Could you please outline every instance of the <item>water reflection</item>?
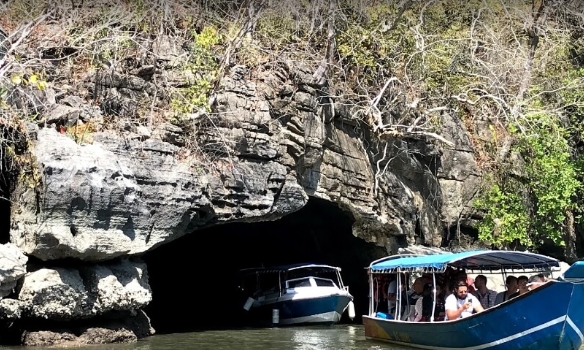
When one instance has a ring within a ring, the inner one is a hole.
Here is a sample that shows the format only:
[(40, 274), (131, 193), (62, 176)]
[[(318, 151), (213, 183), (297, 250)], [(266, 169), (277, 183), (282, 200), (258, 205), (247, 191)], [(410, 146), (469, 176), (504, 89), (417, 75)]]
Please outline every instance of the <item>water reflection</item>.
[[(412, 349), (364, 339), (363, 326), (357, 325), (340, 325), (327, 327), (302, 327), (206, 331), (160, 335), (156, 335), (132, 344), (122, 344), (98, 345), (76, 348), (80, 350), (173, 350), (177, 349), (186, 350), (254, 350), (258, 349), (267, 350), (354, 350), (405, 350)], [(0, 347), (0, 350), (21, 350), (26, 349), (21, 347)], [(45, 348), (35, 347), (28, 350), (53, 350), (56, 348)]]

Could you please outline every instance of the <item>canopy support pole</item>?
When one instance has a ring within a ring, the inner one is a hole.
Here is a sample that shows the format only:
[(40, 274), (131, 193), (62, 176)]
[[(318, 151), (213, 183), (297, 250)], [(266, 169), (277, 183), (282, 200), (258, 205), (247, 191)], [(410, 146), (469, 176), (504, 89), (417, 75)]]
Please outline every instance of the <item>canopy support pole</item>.
[(396, 307), (397, 313), (396, 311), (397, 316), (396, 320), (401, 320), (402, 299), (402, 295), (401, 290), (402, 290), (401, 285), (401, 275), (399, 272), (399, 268), (398, 271), (397, 276), (396, 303)]
[(369, 315), (372, 316), (373, 316), (374, 310), (373, 302), (374, 304), (374, 296), (373, 277), (372, 270), (370, 269), (368, 270), (369, 280), (369, 284), (370, 288), (369, 295)]
[(435, 313), (436, 303), (436, 277), (435, 272), (432, 272), (433, 282), (433, 300), (432, 307), (431, 322), (434, 322)]

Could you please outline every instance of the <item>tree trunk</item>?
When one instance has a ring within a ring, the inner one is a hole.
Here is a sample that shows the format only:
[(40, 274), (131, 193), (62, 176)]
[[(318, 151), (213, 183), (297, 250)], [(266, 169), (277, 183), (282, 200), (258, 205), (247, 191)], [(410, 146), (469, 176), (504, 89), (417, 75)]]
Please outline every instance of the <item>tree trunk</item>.
[(576, 247), (576, 238), (574, 222), (574, 216), (572, 210), (566, 210), (566, 224), (564, 240), (565, 240), (565, 250), (564, 254), (567, 262), (572, 263), (577, 260)]

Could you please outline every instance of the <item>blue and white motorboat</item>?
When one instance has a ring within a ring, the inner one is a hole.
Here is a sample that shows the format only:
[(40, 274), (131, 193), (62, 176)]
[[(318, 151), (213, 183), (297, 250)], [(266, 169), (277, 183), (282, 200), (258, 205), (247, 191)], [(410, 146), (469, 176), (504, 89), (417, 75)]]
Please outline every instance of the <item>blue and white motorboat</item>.
[(314, 264), (296, 264), (261, 268), (244, 269), (240, 271), (241, 280), (240, 289), (247, 292), (247, 299), (243, 307), (249, 313), (251, 318), (264, 324), (290, 325), (313, 324), (333, 324), (340, 321), (343, 314), (347, 309), (350, 319), (354, 318), (353, 296), (348, 292), (348, 286), (344, 286), (340, 273), (341, 269), (333, 266)]
[[(584, 262), (579, 261), (575, 263), (559, 277), (548, 281), (539, 287), (479, 313), (460, 319), (443, 321), (414, 322), (405, 320), (397, 314), (390, 317), (384, 313), (376, 312), (373, 298), (370, 299), (369, 314), (362, 316), (366, 338), (394, 343), (424, 349), (435, 349), (439, 350), (454, 349), (479, 350), (486, 349), (509, 350), (527, 349), (566, 350), (577, 350), (581, 347), (584, 337)], [(373, 274), (395, 274), (403, 276), (407, 274), (424, 273), (432, 274), (434, 278), (448, 268), (463, 269), (475, 273), (503, 272), (513, 274), (538, 271), (552, 271), (559, 266), (559, 261), (546, 256), (525, 252), (484, 250), (432, 255), (412, 256), (392, 256), (372, 262), (368, 268), (370, 279), (370, 291), (373, 296)]]

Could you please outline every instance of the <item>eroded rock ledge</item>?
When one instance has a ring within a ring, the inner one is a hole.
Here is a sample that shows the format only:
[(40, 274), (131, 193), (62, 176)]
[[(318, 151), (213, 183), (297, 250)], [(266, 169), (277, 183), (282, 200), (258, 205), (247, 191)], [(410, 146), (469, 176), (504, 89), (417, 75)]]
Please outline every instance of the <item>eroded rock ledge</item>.
[[(31, 140), (31, 166), (39, 173), (34, 186), (20, 178), (12, 192), (10, 248), (3, 256), (13, 256), (14, 264), (0, 282), (0, 319), (26, 324), (23, 340), (26, 345), (46, 345), (133, 341), (139, 337), (154, 333), (141, 310), (152, 300), (146, 265), (131, 258), (188, 234), (197, 234), (200, 229), (223, 223), (276, 220), (305, 206), (310, 196), (334, 202), (354, 219), (353, 235), (396, 252), (396, 237), (433, 246), (440, 245), (448, 228), (464, 221), (480, 177), (465, 127), (455, 116), (444, 115), (443, 134), (456, 145), (448, 149), (422, 139), (389, 139), (389, 153), (381, 160), (382, 146), (343, 105), (343, 101), (323, 102), (327, 81), (312, 81), (316, 67), (283, 61), (252, 71), (241, 65), (233, 65), (220, 82), (219, 92), (215, 95), (212, 113), (195, 113), (179, 123), (163, 121), (143, 125), (125, 118), (105, 119), (105, 105), (132, 108), (136, 94), (155, 95), (153, 80), (176, 84), (185, 79), (166, 65), (138, 66), (116, 72), (112, 67), (89, 73), (65, 88), (72, 80), (62, 77), (58, 67), (52, 67), (52, 83), (39, 98), (40, 120), (27, 126)], [(88, 131), (76, 139), (63, 130), (84, 124)], [(62, 331), (42, 321), (69, 322)], [(62, 261), (78, 261), (83, 267), (57, 266)], [(66, 96), (55, 99), (55, 90), (67, 91)], [(40, 261), (27, 267), (27, 256)], [(100, 98), (99, 107), (91, 102)], [(82, 325), (70, 323), (85, 320)]]
[(443, 228), (457, 222), (468, 205), (479, 179), (471, 148), (461, 125), (451, 118), (446, 131), (457, 143), (456, 149), (439, 149), (429, 143), (414, 141), (410, 144), (398, 140), (385, 171), (379, 171), (376, 158), (365, 149), (364, 144), (376, 142), (356, 132), (354, 122), (348, 123), (350, 116), (336, 115), (329, 121), (321, 119), (322, 107), (306, 101), (316, 90), (300, 79), (310, 72), (309, 68), (289, 66), (277, 72), (266, 72), (252, 81), (241, 78), (240, 65), (222, 80), (223, 91), (216, 98), (216, 117), (204, 115), (196, 117), (192, 122), (197, 128), (198, 150), (178, 145), (168, 136), (169, 124), (158, 125), (148, 136), (136, 134), (132, 129), (121, 134), (106, 130), (91, 134), (92, 144), (75, 142), (70, 136), (44, 124), (35, 133), (36, 139), (33, 151), (42, 180), (42, 191), (19, 185), (12, 196), (20, 204), (13, 209), (11, 239), (24, 252), (45, 261), (72, 258), (88, 261), (103, 261), (123, 256), (138, 254), (202, 228), (223, 222), (273, 220), (303, 207), (310, 195), (337, 203), (355, 218), (354, 235), (389, 247), (392, 236), (422, 237), (426, 244), (437, 245), (442, 240)]
[[(30, 272), (26, 272), (28, 259), (12, 244), (0, 245), (1, 264), (0, 269), (0, 282), (4, 288), (0, 306), (0, 317), (8, 327), (21, 328), (23, 332), (21, 336), (24, 345), (84, 344), (132, 341), (154, 333), (147, 316), (141, 311), (152, 299), (145, 263), (125, 259), (121, 261), (90, 265), (78, 268), (64, 267), (42, 267), (34, 270), (34, 265), (29, 267)], [(6, 286), (20, 279), (20, 283), (8, 291)]]

